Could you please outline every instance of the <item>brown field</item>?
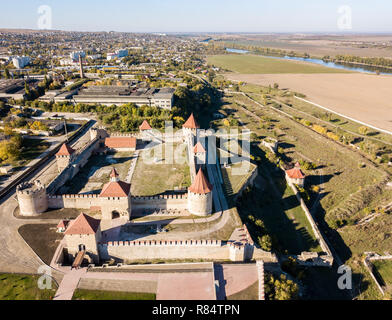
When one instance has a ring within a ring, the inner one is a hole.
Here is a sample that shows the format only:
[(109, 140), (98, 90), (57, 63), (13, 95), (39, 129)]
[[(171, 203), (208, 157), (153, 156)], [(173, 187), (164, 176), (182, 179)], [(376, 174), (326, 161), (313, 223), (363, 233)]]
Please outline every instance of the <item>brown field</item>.
[(277, 34), (228, 34), (219, 36), (211, 35), (214, 39), (219, 39), (244, 45), (250, 45), (280, 49), (288, 51), (294, 51), (298, 53), (307, 53), (313, 56), (322, 57), (326, 55), (334, 56), (342, 54), (347, 55), (352, 55), (366, 57), (383, 57), (392, 58), (392, 52), (391, 47), (387, 44), (392, 40), (392, 36), (388, 34), (372, 35), (367, 34), (345, 35), (331, 35), (327, 34), (321, 35)]
[(306, 95), (308, 100), (321, 105), (334, 111), (355, 119), (385, 130), (392, 131), (392, 104), (390, 101), (390, 94), (392, 86), (392, 76), (380, 76), (354, 73), (352, 74), (227, 74), (226, 77), (231, 80), (242, 81), (259, 85), (267, 85), (277, 83), (283, 88), (288, 88), (293, 91), (302, 93)]

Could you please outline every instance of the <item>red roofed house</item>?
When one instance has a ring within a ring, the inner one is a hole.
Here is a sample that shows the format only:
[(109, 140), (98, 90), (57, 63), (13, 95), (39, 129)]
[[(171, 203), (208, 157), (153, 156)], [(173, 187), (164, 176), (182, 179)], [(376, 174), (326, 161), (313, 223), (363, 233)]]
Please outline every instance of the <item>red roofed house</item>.
[(286, 170), (286, 178), (290, 184), (291, 183), (303, 188), (305, 185), (305, 179), (306, 177), (304, 173), (302, 172), (300, 164), (297, 162), (294, 168), (289, 170)]
[(110, 176), (110, 182), (105, 185), (101, 191), (100, 198), (102, 217), (103, 220), (123, 219), (125, 222), (129, 221), (131, 212), (131, 185), (125, 182), (119, 180), (119, 175), (114, 167)]
[(188, 209), (192, 214), (200, 216), (209, 216), (212, 212), (212, 195), (213, 187), (208, 180), (204, 174), (202, 169), (200, 169), (192, 185), (188, 190)]
[(99, 263), (99, 258), (98, 243), (101, 242), (102, 234), (100, 225), (101, 221), (93, 218), (83, 213), (74, 220), (70, 222), (68, 227), (65, 233), (65, 237), (66, 247), (68, 251), (69, 258), (73, 260), (80, 251), (86, 251), (87, 258), (90, 262)]
[(66, 230), (70, 222), (71, 221), (65, 220), (61, 220), (57, 226), (57, 232), (60, 233), (64, 233)]
[(105, 139), (105, 146), (109, 149), (116, 152), (131, 152), (136, 150), (137, 143), (137, 139), (134, 137), (111, 137)]
[(60, 173), (70, 165), (73, 160), (74, 156), (75, 150), (70, 147), (67, 143), (64, 143), (59, 150), (56, 155), (56, 159), (57, 163), (58, 171)]
[(183, 129), (183, 133), (185, 137), (192, 133), (193, 136), (197, 136), (197, 131), (200, 127), (197, 123), (194, 117), (194, 116), (193, 112), (191, 115), (185, 123), (184, 122)]

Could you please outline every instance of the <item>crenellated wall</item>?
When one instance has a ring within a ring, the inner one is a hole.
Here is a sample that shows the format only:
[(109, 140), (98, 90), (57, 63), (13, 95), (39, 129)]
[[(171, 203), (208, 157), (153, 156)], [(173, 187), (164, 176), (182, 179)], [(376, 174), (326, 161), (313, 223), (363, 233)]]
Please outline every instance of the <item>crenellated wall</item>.
[(132, 197), (132, 208), (136, 210), (139, 209), (147, 209), (170, 210), (186, 210), (188, 205), (188, 194), (174, 194), (172, 195), (164, 195), (148, 197)]
[(182, 241), (144, 241), (122, 242), (111, 242), (98, 245), (100, 254), (100, 258), (104, 260), (113, 259), (126, 262), (142, 260), (149, 260), (162, 259), (166, 260), (185, 259), (226, 260), (230, 260), (229, 246), (225, 245), (219, 240), (186, 240)]
[[(69, 166), (62, 171), (49, 185), (47, 189), (48, 194), (54, 194), (69, 180), (73, 178), (77, 175), (81, 168), (83, 168), (87, 163), (89, 159), (92, 155), (99, 147), (99, 139), (97, 138), (92, 141), (83, 148), (76, 154), (73, 157), (73, 159)], [(61, 157), (56, 160), (61, 160)]]
[(129, 198), (124, 197), (122, 198), (102, 198), (98, 195), (60, 195), (58, 196), (48, 196), (48, 207), (52, 209), (70, 208), (79, 209), (84, 209), (88, 210), (99, 207), (101, 208), (105, 207), (110, 209), (110, 212), (115, 211), (119, 211), (121, 213), (128, 211), (129, 205)]

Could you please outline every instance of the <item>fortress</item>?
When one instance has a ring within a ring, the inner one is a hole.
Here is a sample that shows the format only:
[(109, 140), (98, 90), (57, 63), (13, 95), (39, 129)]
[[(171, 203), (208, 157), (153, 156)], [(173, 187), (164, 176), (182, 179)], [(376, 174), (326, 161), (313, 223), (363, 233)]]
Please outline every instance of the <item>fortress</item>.
[(65, 143), (56, 155), (58, 174), (47, 187), (38, 181), (23, 184), (17, 187), (17, 194), (21, 216), (37, 216), (51, 209), (71, 208), (93, 212), (100, 212), (100, 220), (83, 213), (74, 221), (61, 221), (57, 230), (65, 234), (65, 244), (56, 260), (58, 264), (66, 258), (77, 264), (87, 260), (90, 264), (113, 259), (120, 263), (146, 259), (201, 259), (243, 261), (259, 256), (267, 260), (275, 260), (274, 256), (255, 247), (246, 227), (235, 230), (230, 241), (214, 240), (193, 240), (179, 239), (175, 241), (117, 241), (107, 240), (107, 235), (114, 227), (130, 225), (131, 218), (135, 213), (160, 211), (169, 212), (174, 215), (186, 212), (190, 216), (206, 217), (202, 222), (215, 221), (223, 217), (223, 209), (216, 202), (218, 198), (217, 191), (207, 177), (207, 148), (199, 138), (199, 127), (192, 114), (185, 123), (179, 140), (186, 144), (191, 180), (191, 185), (186, 193), (176, 193), (142, 197), (131, 195), (131, 184), (121, 180), (116, 169), (112, 167), (109, 179), (98, 194), (63, 194), (59, 192), (65, 184), (75, 178), (92, 156), (109, 152), (138, 151), (139, 144), (152, 142), (156, 144), (164, 143), (164, 139), (154, 136), (154, 131), (146, 121), (141, 124), (139, 135), (111, 135), (103, 128), (94, 128), (90, 130), (89, 142), (77, 151)]
[[(140, 140), (131, 135), (116, 135), (110, 136), (105, 129), (93, 128), (90, 132), (90, 142), (77, 152), (65, 143), (56, 155), (56, 161), (59, 175), (46, 187), (37, 180), (33, 183), (26, 183), (17, 187), (17, 194), (21, 216), (36, 216), (50, 209), (58, 209), (67, 208), (82, 209), (94, 211), (101, 211), (103, 221), (110, 221), (114, 219), (123, 219), (125, 224), (131, 218), (133, 201), (137, 209), (184, 209), (195, 215), (202, 216), (210, 216), (213, 212), (213, 187), (206, 177), (201, 166), (196, 176), (196, 166), (191, 166), (193, 182), (187, 194), (144, 197), (132, 197), (130, 184), (120, 180), (117, 172), (114, 168), (110, 175), (110, 180), (103, 188), (99, 195), (91, 194), (69, 194), (57, 195), (56, 192), (69, 181), (73, 179), (86, 164), (91, 156), (109, 151), (134, 151)], [(200, 142), (196, 143), (198, 126), (192, 116), (184, 125), (184, 140), (189, 144), (190, 156), (200, 158), (200, 153), (205, 152)], [(150, 125), (145, 121), (140, 128), (142, 140), (153, 139)], [(196, 164), (197, 160), (191, 158), (191, 163)]]

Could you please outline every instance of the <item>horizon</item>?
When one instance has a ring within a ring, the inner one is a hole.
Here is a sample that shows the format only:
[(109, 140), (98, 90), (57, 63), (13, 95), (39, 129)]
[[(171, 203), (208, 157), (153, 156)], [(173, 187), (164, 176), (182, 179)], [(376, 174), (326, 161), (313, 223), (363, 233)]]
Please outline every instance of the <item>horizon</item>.
[[(49, 0), (45, 3), (35, 0), (31, 1), (19, 0), (17, 5), (13, 3), (6, 3), (2, 5), (3, 16), (0, 25), (0, 29), (16, 29), (39, 30), (37, 23), (40, 17), (39, 8), (44, 5), (50, 7), (51, 13), (51, 30), (78, 32), (105, 32), (148, 33), (317, 33), (341, 33), (345, 32), (354, 33), (392, 33), (392, 22), (389, 17), (392, 12), (392, 3), (385, 0), (376, 0), (370, 3), (365, 0), (347, 0), (343, 2), (339, 0), (332, 0), (327, 3), (321, 0), (312, 1), (300, 0), (295, 3), (288, 0), (284, 0), (277, 3), (267, 0), (263, 1), (246, 0), (239, 4), (233, 0), (217, 0), (213, 2), (201, 0), (196, 4), (177, 0), (167, 0), (164, 4), (156, 0), (152, 0), (141, 3), (133, 1), (118, 0), (114, 1), (109, 5), (101, 0), (96, 1), (86, 0), (81, 3), (73, 0), (63, 3)], [(349, 8), (352, 19), (350, 17), (350, 28), (343, 30), (339, 28), (338, 23), (344, 13), (340, 11), (342, 7)]]

